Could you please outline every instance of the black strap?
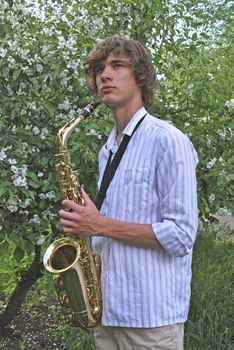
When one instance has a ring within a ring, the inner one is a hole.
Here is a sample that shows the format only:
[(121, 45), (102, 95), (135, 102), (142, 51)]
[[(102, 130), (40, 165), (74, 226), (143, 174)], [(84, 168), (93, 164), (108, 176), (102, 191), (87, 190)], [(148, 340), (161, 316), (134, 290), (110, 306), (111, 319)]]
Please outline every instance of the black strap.
[(96, 207), (100, 210), (103, 202), (106, 196), (106, 192), (113, 177), (121, 160), (123, 155), (130, 140), (134, 133), (137, 129), (145, 117), (146, 113), (139, 121), (135, 127), (133, 131), (131, 136), (125, 134), (123, 139), (114, 157), (112, 162), (111, 163), (112, 152), (110, 151), (109, 157), (107, 162), (102, 180), (95, 202)]

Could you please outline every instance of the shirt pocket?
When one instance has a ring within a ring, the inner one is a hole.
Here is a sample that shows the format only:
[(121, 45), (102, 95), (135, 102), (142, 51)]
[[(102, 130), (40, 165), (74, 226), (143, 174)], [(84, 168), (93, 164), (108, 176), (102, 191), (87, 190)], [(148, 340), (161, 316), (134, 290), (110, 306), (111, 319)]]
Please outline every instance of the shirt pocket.
[(125, 172), (124, 177), (123, 190), (121, 208), (129, 213), (133, 213), (140, 210), (144, 209), (147, 205), (149, 198), (149, 192), (148, 194), (149, 186), (150, 170), (146, 167), (141, 168), (133, 169), (127, 169)]

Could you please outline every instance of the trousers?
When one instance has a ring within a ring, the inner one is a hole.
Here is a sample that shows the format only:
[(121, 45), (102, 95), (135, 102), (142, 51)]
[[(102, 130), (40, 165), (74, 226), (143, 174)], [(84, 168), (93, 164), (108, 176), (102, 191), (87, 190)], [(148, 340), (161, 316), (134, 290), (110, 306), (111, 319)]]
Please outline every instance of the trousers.
[(156, 328), (137, 328), (117, 327), (113, 327), (99, 326), (95, 329), (94, 333), (96, 346), (96, 350), (183, 350), (184, 328), (184, 323), (179, 323), (181, 324), (176, 324), (158, 327)]

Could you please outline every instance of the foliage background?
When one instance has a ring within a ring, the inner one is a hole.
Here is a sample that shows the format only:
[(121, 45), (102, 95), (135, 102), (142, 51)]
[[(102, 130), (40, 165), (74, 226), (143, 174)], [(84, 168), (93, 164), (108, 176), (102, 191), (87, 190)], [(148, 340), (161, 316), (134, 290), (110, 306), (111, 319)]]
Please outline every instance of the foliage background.
[[(109, 35), (118, 33), (136, 38), (147, 46), (156, 68), (158, 83), (154, 104), (149, 112), (170, 122), (189, 135), (197, 150), (200, 160), (197, 173), (200, 217), (206, 219), (217, 213), (233, 214), (233, 141), (234, 83), (233, 2), (228, 0), (183, 0), (137, 0), (113, 1), (96, 0), (38, 1), (20, 0), (0, 0), (0, 162), (1, 166), (0, 183), (0, 255), (12, 253), (11, 259), (23, 263), (26, 254), (33, 256), (35, 244), (45, 246), (60, 233), (57, 215), (61, 200), (54, 166), (58, 161), (55, 136), (59, 128), (69, 119), (75, 116), (91, 100), (85, 84), (82, 63), (84, 58), (96, 42)], [(109, 112), (101, 106), (95, 113), (94, 118), (82, 124), (70, 141), (71, 154), (79, 170), (80, 180), (93, 198), (96, 191), (97, 169), (97, 153), (113, 125)], [(0, 267), (0, 281), (4, 286), (0, 293), (6, 297), (14, 287), (10, 269)]]
[[(199, 155), (198, 180), (199, 202), (200, 214), (204, 216), (215, 213), (221, 208), (228, 213), (233, 208), (232, 195), (233, 165), (232, 140), (234, 103), (233, 88), (234, 54), (232, 16), (233, 3), (229, 1), (120, 1), (1, 1), (0, 21), (0, 78), (1, 104), (0, 109), (1, 119), (0, 123), (1, 133), (0, 142), (1, 180), (0, 194), (1, 204), (1, 236), (15, 241), (17, 245), (16, 258), (21, 259), (25, 251), (31, 252), (34, 244), (43, 242), (48, 233), (48, 223), (56, 227), (57, 215), (60, 199), (54, 167), (58, 160), (56, 156), (56, 132), (66, 120), (75, 116), (81, 108), (91, 100), (85, 85), (82, 63), (84, 58), (96, 41), (115, 33), (129, 35), (142, 41), (150, 51), (158, 75), (158, 86), (154, 104), (151, 109), (152, 113), (171, 122), (188, 134), (194, 143)], [(95, 194), (97, 174), (97, 153), (112, 125), (108, 112), (101, 107), (95, 114), (97, 118), (81, 126), (79, 134), (72, 138), (71, 147), (74, 160), (79, 168), (81, 180), (91, 195)], [(5, 250), (7, 239), (1, 246)]]

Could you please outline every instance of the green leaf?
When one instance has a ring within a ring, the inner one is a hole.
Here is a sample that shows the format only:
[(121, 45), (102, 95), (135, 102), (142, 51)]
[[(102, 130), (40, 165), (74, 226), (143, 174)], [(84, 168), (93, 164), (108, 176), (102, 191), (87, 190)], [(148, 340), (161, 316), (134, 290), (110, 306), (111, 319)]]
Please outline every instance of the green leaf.
[(13, 80), (15, 81), (19, 78), (21, 71), (20, 67), (16, 67), (13, 71)]
[(6, 34), (8, 34), (12, 32), (12, 28), (11, 25), (10, 25), (6, 23), (2, 24), (2, 26)]
[(3, 183), (0, 188), (0, 197), (8, 191), (8, 190), (9, 183), (7, 183), (8, 186), (4, 186)]
[(13, 0), (7, 0), (7, 1), (11, 8), (13, 5)]
[(7, 268), (2, 267), (4, 268), (0, 268), (0, 272), (1, 276), (3, 274), (11, 274), (12, 272), (10, 269), (10, 268), (5, 267)]
[(54, 115), (56, 112), (56, 110), (54, 106), (48, 101), (43, 101), (42, 105), (43, 103), (43, 105), (49, 113), (50, 115)]
[(55, 71), (54, 69), (55, 75), (57, 78), (61, 76), (60, 75), (63, 69), (63, 64), (62, 63), (58, 63), (55, 67)]
[(16, 248), (13, 255), (14, 255), (14, 257), (17, 262), (21, 261), (24, 256), (24, 252), (25, 254), (24, 250), (20, 249), (22, 248), (17, 247)]
[(28, 172), (28, 183), (30, 186), (31, 187), (35, 189), (39, 188), (41, 186), (41, 182), (38, 178), (38, 177), (35, 173), (31, 172)]
[(2, 243), (1, 241), (0, 248), (0, 255), (2, 256), (7, 253), (8, 248), (9, 246), (9, 244), (5, 239)]

